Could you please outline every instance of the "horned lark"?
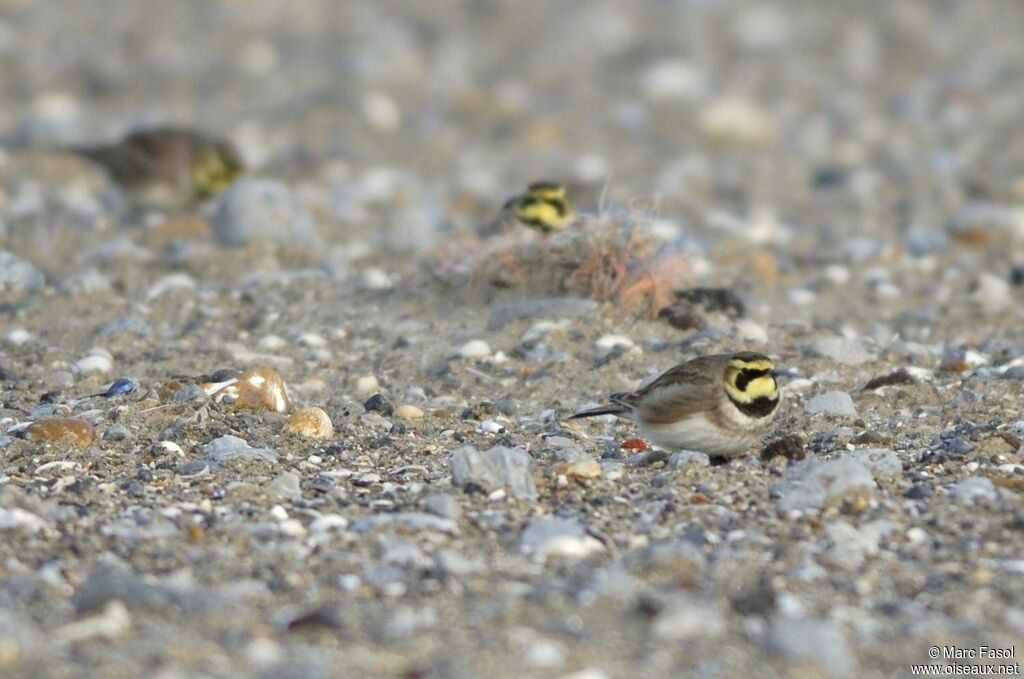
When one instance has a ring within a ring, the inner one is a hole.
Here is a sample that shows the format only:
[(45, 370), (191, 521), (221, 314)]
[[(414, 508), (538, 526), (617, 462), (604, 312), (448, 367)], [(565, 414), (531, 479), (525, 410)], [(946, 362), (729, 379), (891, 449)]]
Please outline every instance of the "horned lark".
[(635, 392), (612, 394), (610, 405), (575, 413), (570, 419), (612, 414), (634, 422), (642, 435), (663, 448), (701, 451), (713, 457), (732, 458), (759, 443), (769, 427), (779, 402), (775, 367), (770, 358), (759, 353), (740, 352), (699, 357), (674, 367)]
[(68, 149), (91, 160), (104, 168), (117, 183), (141, 203), (156, 207), (175, 207), (194, 203), (220, 193), (242, 175), (243, 165), (236, 151), (228, 142), (210, 137), (200, 132), (181, 128), (161, 127), (133, 132), (116, 144)]
[(575, 220), (575, 209), (566, 194), (566, 187), (561, 184), (546, 181), (529, 184), (526, 194), (514, 196), (505, 203), (504, 210), (509, 211), (523, 224), (545, 233), (563, 230)]

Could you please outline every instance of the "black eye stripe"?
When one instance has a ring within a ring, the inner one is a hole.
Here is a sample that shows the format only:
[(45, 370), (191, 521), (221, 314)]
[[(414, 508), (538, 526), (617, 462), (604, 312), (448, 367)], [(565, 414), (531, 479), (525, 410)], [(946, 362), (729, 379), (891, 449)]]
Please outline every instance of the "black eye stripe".
[(758, 378), (768, 375), (771, 371), (767, 369), (740, 369), (735, 381), (736, 388), (740, 391), (745, 391), (750, 382)]

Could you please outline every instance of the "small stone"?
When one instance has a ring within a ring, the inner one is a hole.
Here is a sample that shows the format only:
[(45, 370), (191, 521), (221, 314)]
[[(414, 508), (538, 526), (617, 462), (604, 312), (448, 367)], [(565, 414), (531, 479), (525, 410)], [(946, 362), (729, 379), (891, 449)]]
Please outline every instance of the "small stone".
[(604, 335), (595, 342), (596, 348), (602, 352), (608, 352), (616, 350), (627, 350), (633, 348), (635, 344), (632, 339), (621, 335)]
[(108, 356), (100, 354), (92, 354), (81, 359), (75, 363), (75, 367), (79, 372), (86, 373), (98, 373), (102, 374), (109, 373), (113, 368), (113, 361)]
[(358, 478), (353, 480), (352, 483), (357, 486), (364, 487), (368, 487), (381, 482), (382, 478), (379, 474), (372, 472), (367, 472)]
[(718, 101), (706, 107), (700, 115), (699, 126), (702, 133), (712, 141), (718, 143), (752, 147), (764, 147), (772, 144), (778, 139), (778, 130), (775, 121), (768, 112), (758, 106), (755, 102), (743, 98), (730, 97)]
[(951, 497), (966, 505), (974, 505), (980, 502), (995, 502), (998, 498), (998, 492), (992, 480), (985, 477), (969, 477), (949, 487), (948, 492)]
[(22, 346), (34, 340), (35, 339), (34, 335), (23, 328), (16, 328), (7, 333), (4, 339), (7, 343), (13, 346), (18, 347)]
[(652, 624), (651, 632), (657, 639), (665, 641), (682, 641), (696, 639), (707, 639), (719, 636), (726, 630), (725, 610), (717, 600), (691, 595), (680, 595), (671, 599), (658, 613)]
[(498, 446), (482, 452), (471, 446), (465, 446), (454, 451), (451, 456), (452, 481), (457, 487), (464, 487), (468, 484), (474, 484), (488, 491), (499, 488), (505, 488), (515, 497), (521, 499), (535, 499), (536, 491), (531, 472), (532, 459), (528, 453), (519, 449)]
[(782, 487), (778, 504), (783, 511), (817, 509), (840, 503), (845, 500), (873, 492), (877, 485), (869, 469), (856, 460), (845, 457), (822, 462), (808, 460), (798, 463), (787, 470), (787, 481)]
[(381, 413), (385, 416), (391, 416), (394, 412), (394, 407), (390, 401), (380, 393), (376, 393), (364, 402), (364, 408), (370, 412), (377, 412)]
[(363, 397), (367, 397), (380, 391), (380, 385), (378, 379), (374, 376), (370, 375), (361, 377), (357, 381), (356, 390), (359, 395)]
[(33, 534), (50, 529), (47, 521), (41, 517), (27, 510), (17, 507), (10, 508), (0, 508), (0, 531), (15, 531), (27, 534)]
[(287, 434), (295, 434), (306, 438), (319, 439), (327, 439), (332, 437), (335, 431), (333, 424), (328, 414), (322, 409), (318, 407), (310, 407), (297, 412), (291, 415), (281, 431)]
[(391, 275), (387, 272), (374, 266), (363, 271), (360, 276), (359, 283), (363, 289), (380, 291), (393, 289), (395, 283)]
[(438, 493), (428, 496), (423, 503), (425, 509), (432, 514), (457, 521), (461, 518), (462, 510), (458, 502), (452, 495), (445, 493)]
[(1002, 278), (989, 273), (983, 273), (979, 275), (974, 289), (970, 296), (971, 300), (987, 314), (996, 314), (1002, 312), (1013, 306), (1014, 302), (1010, 283)]
[(766, 641), (768, 648), (773, 652), (796, 662), (813, 662), (834, 676), (845, 676), (850, 674), (855, 662), (853, 654), (840, 627), (834, 621), (805, 618), (790, 618), (778, 615), (773, 618), (768, 631)]
[(766, 461), (776, 457), (782, 457), (788, 460), (798, 461), (805, 459), (806, 455), (805, 446), (802, 437), (796, 434), (791, 434), (774, 440), (765, 445), (760, 454), (760, 459)]
[(873, 448), (850, 451), (845, 457), (854, 460), (870, 470), (875, 479), (897, 479), (903, 474), (903, 465), (897, 453), (891, 449), (881, 448)]
[(540, 518), (533, 521), (524, 531), (520, 539), (520, 548), (523, 553), (543, 561), (553, 557), (570, 558), (568, 559), (584, 558), (603, 549), (602, 543), (586, 533), (585, 529), (578, 521), (560, 518)]
[(868, 558), (878, 553), (880, 536), (872, 526), (865, 526), (858, 528), (845, 521), (840, 520), (829, 524), (825, 530), (825, 534), (831, 544), (823, 556), (827, 566), (850, 570), (857, 570), (861, 568)]
[(237, 181), (221, 196), (213, 222), (214, 236), (220, 244), (231, 246), (243, 245), (253, 241), (266, 241), (277, 243), (315, 247), (322, 243), (313, 217), (290, 187), (281, 182), (271, 180), (250, 178)]
[(231, 435), (224, 435), (211, 441), (204, 446), (204, 454), (207, 460), (219, 463), (241, 460), (254, 460), (270, 462), (277, 462), (277, 454), (269, 449), (251, 447), (245, 440)]
[(871, 360), (873, 357), (859, 340), (845, 337), (823, 337), (813, 341), (808, 348), (814, 354), (828, 358), (843, 365), (856, 366)]
[(101, 394), (104, 397), (111, 398), (116, 396), (125, 395), (135, 392), (138, 388), (138, 384), (134, 379), (123, 377), (117, 379), (109, 385), (107, 389)]
[(267, 411), (285, 413), (290, 409), (291, 405), (287, 387), (282, 377), (275, 370), (268, 368), (257, 368), (242, 373), (212, 394), (215, 401), (229, 400), (235, 408), (240, 410)]
[(810, 415), (823, 414), (846, 417), (857, 417), (857, 412), (852, 399), (849, 393), (840, 391), (830, 391), (812, 398), (805, 407), (805, 412)]
[(95, 439), (95, 430), (93, 426), (84, 420), (67, 418), (49, 418), (31, 424), (24, 430), (23, 435), (29, 441), (74, 447), (86, 447), (92, 444)]
[(458, 354), (460, 357), (472, 360), (481, 360), (489, 357), (492, 353), (491, 347), (484, 340), (472, 340), (459, 347)]
[(302, 495), (299, 476), (291, 471), (281, 473), (269, 486), (268, 490), (273, 494), (283, 498), (293, 500), (300, 499)]
[(146, 293), (146, 300), (152, 301), (167, 294), (185, 292), (194, 292), (196, 288), (196, 280), (191, 276), (184, 273), (173, 273), (162, 277), (150, 286)]
[(595, 460), (585, 460), (566, 463), (556, 467), (556, 474), (563, 475), (569, 479), (581, 482), (601, 477), (603, 472), (600, 464)]
[(415, 406), (407, 404), (403, 404), (396, 409), (394, 413), (396, 417), (404, 419), (419, 419), (424, 417), (424, 412), (419, 408)]
[(45, 275), (31, 263), (18, 257), (6, 250), (0, 250), (0, 291), (11, 291), (16, 293), (33, 292), (43, 288), (46, 282)]
[(702, 467), (710, 466), (710, 458), (707, 454), (696, 451), (679, 451), (671, 455), (668, 459), (668, 466), (673, 468)]

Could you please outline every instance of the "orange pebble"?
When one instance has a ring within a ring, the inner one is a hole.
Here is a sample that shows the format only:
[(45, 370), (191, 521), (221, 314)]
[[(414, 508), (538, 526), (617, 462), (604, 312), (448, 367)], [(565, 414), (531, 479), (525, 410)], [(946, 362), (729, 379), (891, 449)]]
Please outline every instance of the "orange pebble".
[(641, 451), (647, 449), (647, 444), (643, 439), (637, 438), (631, 438), (623, 441), (620, 447), (623, 449)]
[(25, 430), (24, 435), (27, 440), (34, 442), (60, 444), (76, 447), (87, 447), (95, 440), (95, 428), (90, 424), (83, 420), (68, 418), (49, 418), (41, 420), (30, 425)]

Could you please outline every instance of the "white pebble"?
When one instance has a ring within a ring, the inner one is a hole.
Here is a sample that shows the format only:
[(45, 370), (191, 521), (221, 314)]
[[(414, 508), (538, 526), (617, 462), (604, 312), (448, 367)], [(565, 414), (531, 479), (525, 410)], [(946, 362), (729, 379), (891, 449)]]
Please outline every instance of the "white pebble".
[(595, 344), (597, 348), (603, 351), (611, 351), (619, 347), (630, 349), (634, 347), (635, 343), (628, 337), (621, 335), (605, 335), (598, 339)]
[(369, 268), (362, 273), (361, 281), (364, 288), (370, 290), (389, 290), (394, 286), (394, 282), (389, 274), (383, 270), (378, 268)]
[(259, 340), (258, 345), (259, 348), (266, 351), (278, 351), (284, 349), (288, 344), (285, 339), (277, 335), (267, 335)]
[(492, 351), (487, 342), (478, 339), (467, 342), (458, 350), (458, 354), (463, 358), (474, 360), (478, 360), (486, 358), (491, 355)]
[(363, 113), (367, 121), (375, 128), (382, 131), (395, 131), (401, 126), (401, 110), (394, 100), (380, 92), (370, 92), (363, 101)]
[(813, 303), (817, 297), (816, 293), (806, 288), (793, 288), (788, 291), (787, 296), (791, 303), (798, 306), (807, 306)]
[(356, 387), (357, 393), (361, 396), (369, 396), (380, 392), (380, 385), (378, 380), (374, 375), (369, 375), (358, 378)]
[(325, 514), (318, 517), (311, 522), (309, 526), (309, 532), (313, 534), (332, 532), (336, 530), (344, 530), (349, 524), (348, 520), (343, 516), (338, 514)]
[(196, 287), (195, 279), (187, 274), (181, 273), (176, 273), (164, 276), (151, 285), (147, 291), (146, 296), (148, 300), (153, 300), (168, 293), (180, 291), (193, 291)]
[(298, 337), (298, 345), (313, 348), (321, 348), (326, 346), (327, 342), (323, 336), (315, 333), (304, 333)]
[(34, 335), (22, 328), (17, 328), (12, 330), (6, 335), (5, 340), (8, 344), (15, 346), (21, 346), (35, 339)]
[(172, 441), (166, 440), (158, 442), (158, 446), (165, 451), (184, 457), (186, 455), (180, 445)]
[(763, 343), (768, 342), (768, 335), (766, 330), (760, 325), (749, 319), (738, 319), (734, 324), (736, 334), (741, 338), (745, 340)]
[(93, 354), (81, 359), (75, 363), (75, 368), (79, 371), (85, 373), (109, 373), (113, 368), (113, 362), (109, 357), (97, 354)]

